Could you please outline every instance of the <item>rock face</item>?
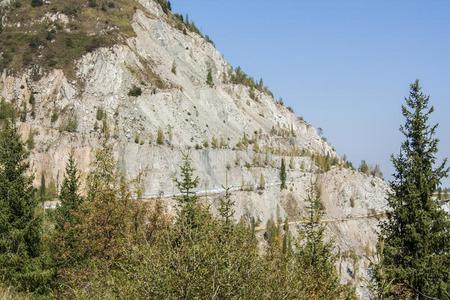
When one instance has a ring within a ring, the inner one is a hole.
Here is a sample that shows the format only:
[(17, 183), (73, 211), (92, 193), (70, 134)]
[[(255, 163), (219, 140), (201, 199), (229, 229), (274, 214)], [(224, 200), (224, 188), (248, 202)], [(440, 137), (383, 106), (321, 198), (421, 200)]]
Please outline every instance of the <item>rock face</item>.
[[(103, 128), (108, 128), (120, 168), (130, 179), (140, 175), (144, 199), (149, 201), (158, 196), (169, 197), (177, 193), (171, 179), (177, 175), (182, 151), (189, 149), (201, 181), (200, 194), (214, 207), (225, 183), (233, 187), (233, 196), (236, 202), (236, 217), (254, 218), (264, 224), (270, 218), (288, 218), (292, 221), (301, 221), (304, 213), (306, 194), (311, 182), (317, 180), (321, 186), (325, 215), (330, 237), (336, 241), (343, 261), (339, 265), (343, 280), (354, 283), (362, 297), (367, 297), (365, 282), (368, 262), (365, 257), (374, 251), (376, 240), (377, 213), (384, 211), (387, 186), (383, 181), (340, 166), (344, 162), (314, 128), (275, 100), (269, 94), (229, 81), (233, 70), (213, 45), (197, 34), (177, 29), (157, 3), (150, 0), (140, 0), (141, 6), (135, 12), (132, 23), (135, 35), (122, 44), (107, 48), (101, 48), (86, 54), (76, 62), (76, 78), (71, 78), (61, 70), (45, 71), (37, 82), (28, 69), (19, 75), (12, 75), (4, 71), (0, 81), (0, 96), (20, 108), (33, 97), (35, 102), (34, 117), (28, 116), (19, 123), (24, 138), (33, 138), (34, 142), (31, 158), (37, 186), (42, 176), (58, 185), (61, 182), (68, 153), (73, 149), (79, 166), (84, 175), (88, 172), (95, 148), (99, 146)], [(279, 185), (279, 166), (283, 156), (288, 166), (288, 189), (281, 192)], [(318, 165), (318, 158), (334, 161), (334, 167), (325, 170)], [(257, 190), (262, 176), (265, 182), (265, 189)], [(212, 83), (207, 84), (208, 72), (212, 75)], [(49, 20), (67, 20), (63, 15)]]

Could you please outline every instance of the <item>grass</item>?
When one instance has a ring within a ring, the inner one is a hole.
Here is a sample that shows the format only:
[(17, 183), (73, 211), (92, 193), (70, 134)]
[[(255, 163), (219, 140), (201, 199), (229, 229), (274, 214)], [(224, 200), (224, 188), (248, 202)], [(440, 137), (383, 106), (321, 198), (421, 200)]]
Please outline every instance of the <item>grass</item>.
[[(3, 55), (0, 59), (0, 72), (6, 69), (11, 72), (16, 73), (37, 64), (45, 70), (55, 68), (63, 69), (67, 76), (74, 78), (74, 61), (83, 55), (100, 47), (107, 47), (121, 42), (125, 39), (134, 35), (131, 25), (131, 20), (135, 10), (139, 5), (133, 0), (124, 0), (98, 1), (97, 7), (89, 7), (88, 1), (70, 0), (59, 0), (37, 7), (32, 7), (30, 0), (16, 0), (16, 4), (0, 11), (0, 15), (6, 15), (7, 23), (0, 35), (0, 51)], [(45, 18), (46, 14), (55, 14), (62, 13), (67, 15), (70, 21), (66, 24), (50, 21)]]

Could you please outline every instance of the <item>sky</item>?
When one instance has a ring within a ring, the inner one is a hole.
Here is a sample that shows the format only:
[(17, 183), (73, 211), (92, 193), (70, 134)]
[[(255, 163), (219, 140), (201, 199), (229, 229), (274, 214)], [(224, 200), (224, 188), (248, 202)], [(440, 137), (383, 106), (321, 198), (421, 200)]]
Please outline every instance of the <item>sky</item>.
[[(171, 0), (175, 12), (189, 15), (203, 33), (209, 35), (228, 62), (234, 66), (241, 66), (245, 72), (256, 78), (262, 78), (268, 87), (299, 115), (316, 127), (322, 128), (325, 136), (341, 155), (345, 154), (357, 167), (364, 158), (369, 164), (380, 164), (387, 180), (393, 172), (390, 155), (399, 153), (402, 137), (398, 130), (404, 120), (401, 114), (401, 106), (408, 93), (410, 83), (419, 78), (425, 93), (431, 95), (431, 103), (436, 109), (430, 121), (440, 124), (437, 135), (440, 140), (439, 160), (450, 155), (450, 1), (384, 0), (372, 1), (350, 0), (286, 0), (282, 1), (256, 0)], [(450, 179), (445, 179), (444, 185), (450, 187)]]

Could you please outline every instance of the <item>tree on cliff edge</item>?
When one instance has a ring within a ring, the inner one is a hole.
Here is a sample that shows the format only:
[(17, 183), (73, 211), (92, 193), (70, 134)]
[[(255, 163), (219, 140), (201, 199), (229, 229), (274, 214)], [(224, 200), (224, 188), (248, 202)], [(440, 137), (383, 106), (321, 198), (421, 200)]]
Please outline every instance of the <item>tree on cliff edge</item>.
[(382, 223), (379, 238), (379, 247), (380, 260), (376, 266), (374, 276), (382, 298), (386, 297), (408, 299), (450, 299), (450, 228), (448, 216), (433, 196), (442, 179), (447, 176), (446, 160), (435, 168), (438, 141), (435, 137), (437, 125), (429, 126), (429, 118), (434, 108), (429, 106), (429, 97), (422, 93), (418, 80), (411, 84), (409, 97), (405, 99), (407, 104), (402, 107), (402, 114), (406, 118), (406, 122), (400, 129), (406, 140), (402, 143), (400, 154), (392, 159), (395, 169), (394, 179), (390, 184), (392, 191), (388, 199), (390, 210), (387, 220)]

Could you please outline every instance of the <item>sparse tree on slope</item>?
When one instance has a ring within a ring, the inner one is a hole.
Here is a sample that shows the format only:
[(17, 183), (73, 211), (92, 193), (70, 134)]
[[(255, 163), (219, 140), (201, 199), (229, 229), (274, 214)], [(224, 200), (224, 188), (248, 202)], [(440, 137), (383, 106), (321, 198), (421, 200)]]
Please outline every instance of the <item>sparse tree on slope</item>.
[(287, 188), (286, 183), (287, 174), (286, 173), (286, 166), (284, 158), (283, 157), (281, 161), (280, 176), (280, 180), (281, 182), (280, 189), (283, 190)]
[(212, 70), (209, 68), (208, 70), (206, 84), (207, 82), (208, 86), (212, 88), (213, 86), (214, 88), (214, 83), (212, 75)]
[(406, 101), (406, 105), (402, 106), (402, 113), (406, 120), (405, 125), (400, 128), (406, 139), (401, 146), (400, 155), (391, 158), (396, 171), (391, 186), (392, 192), (387, 200), (391, 210), (386, 221), (381, 224), (381, 232), (379, 236), (379, 245), (380, 261), (376, 267), (375, 278), (380, 290), (380, 297), (388, 296), (393, 298), (430, 299), (450, 299), (450, 228), (448, 216), (433, 196), (442, 179), (448, 174), (445, 161), (435, 168), (438, 140), (434, 137), (437, 125), (429, 126), (429, 118), (434, 109), (429, 107), (429, 97), (422, 93), (418, 80), (410, 85), (410, 93)]

